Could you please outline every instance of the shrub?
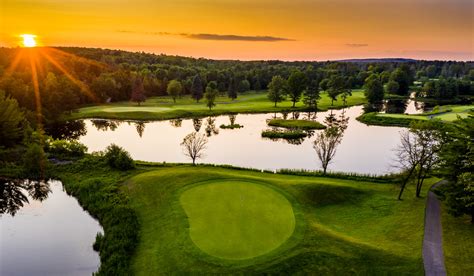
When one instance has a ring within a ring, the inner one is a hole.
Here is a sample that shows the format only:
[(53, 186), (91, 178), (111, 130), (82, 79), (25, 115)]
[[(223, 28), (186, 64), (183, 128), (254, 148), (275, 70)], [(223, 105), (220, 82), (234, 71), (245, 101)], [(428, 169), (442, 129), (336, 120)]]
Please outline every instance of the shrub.
[(47, 146), (47, 151), (53, 155), (60, 157), (83, 157), (84, 155), (87, 151), (87, 147), (81, 143), (77, 141), (73, 140), (69, 141), (70, 140), (52, 140)]
[(29, 145), (27, 150), (23, 158), (23, 168), (24, 172), (23, 175), (25, 178), (36, 179), (46, 179), (46, 168), (48, 161), (47, 161), (45, 153), (43, 149), (40, 145), (34, 143)]
[(104, 156), (106, 160), (107, 164), (113, 168), (121, 170), (126, 170), (133, 169), (135, 166), (134, 160), (131, 158), (129, 153), (122, 148), (114, 144), (110, 144), (106, 149)]
[(289, 120), (277, 119), (273, 119), (268, 122), (269, 127), (270, 126), (279, 127), (293, 129), (309, 130), (318, 129), (324, 129), (327, 127), (322, 124), (316, 121), (302, 120)]

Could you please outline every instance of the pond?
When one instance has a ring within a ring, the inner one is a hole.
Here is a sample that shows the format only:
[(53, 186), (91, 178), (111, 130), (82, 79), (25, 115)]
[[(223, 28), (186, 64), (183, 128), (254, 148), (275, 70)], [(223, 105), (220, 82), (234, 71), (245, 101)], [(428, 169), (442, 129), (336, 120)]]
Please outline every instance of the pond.
[(346, 109), (315, 113), (265, 114), (240, 114), (236, 116), (235, 123), (244, 126), (239, 129), (220, 129), (220, 124), (230, 124), (230, 116), (220, 116), (211, 118), (175, 120), (146, 122), (133, 122), (102, 120), (84, 120), (84, 129), (80, 131), (79, 140), (87, 146), (90, 152), (103, 150), (112, 142), (126, 149), (134, 159), (146, 161), (161, 162), (191, 162), (183, 153), (180, 143), (186, 135), (197, 130), (202, 133), (207, 133), (209, 142), (205, 151), (205, 157), (198, 161), (202, 163), (226, 164), (243, 167), (274, 170), (282, 168), (316, 170), (321, 168), (320, 163), (313, 148), (314, 135), (298, 141), (272, 140), (260, 137), (262, 130), (268, 129), (267, 120), (276, 117), (310, 119), (322, 122), (331, 114), (337, 118), (344, 116), (348, 120), (346, 129), (341, 143), (338, 147), (334, 160), (329, 166), (328, 171), (338, 171), (377, 174), (391, 172), (395, 149), (399, 141), (399, 133), (403, 128), (392, 127), (368, 126), (357, 121), (356, 117), (363, 112), (363, 106), (354, 106)]
[[(96, 234), (103, 231), (98, 222), (82, 209), (75, 198), (67, 195), (59, 181), (50, 181), (46, 183), (38, 184), (42, 187), (29, 187), (21, 192), (27, 195), (28, 201), (27, 203), (22, 196), (19, 196), (17, 186), (4, 184), (2, 198), (2, 213), (0, 217), (0, 275), (90, 275), (97, 270), (100, 264), (99, 256), (92, 247)], [(3, 198), (8, 194), (11, 198)]]

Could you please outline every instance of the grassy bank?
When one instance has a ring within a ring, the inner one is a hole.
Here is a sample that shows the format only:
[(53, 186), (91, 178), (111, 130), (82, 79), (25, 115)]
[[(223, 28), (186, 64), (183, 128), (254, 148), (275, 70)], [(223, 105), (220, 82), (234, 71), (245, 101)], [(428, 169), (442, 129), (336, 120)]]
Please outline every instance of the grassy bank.
[[(292, 108), (292, 102), (288, 100), (280, 103), (275, 108), (273, 103), (268, 100), (265, 90), (258, 92), (251, 92), (240, 95), (237, 99), (233, 101), (226, 97), (221, 96), (216, 99), (216, 106), (210, 112), (203, 101), (196, 103), (193, 99), (188, 96), (177, 99), (176, 103), (169, 97), (157, 97), (151, 98), (139, 106), (135, 103), (129, 102), (123, 102), (91, 106), (82, 108), (68, 116), (64, 119), (100, 118), (111, 119), (152, 120), (160, 120), (180, 118), (200, 117), (217, 115), (243, 113), (259, 113), (289, 111), (303, 111), (307, 109), (301, 101), (297, 104), (296, 108)], [(331, 101), (325, 92), (322, 96), (318, 104), (319, 109), (324, 110), (331, 108), (343, 108), (342, 100), (335, 101), (333, 106), (331, 106)], [(354, 90), (353, 95), (347, 98), (347, 105), (350, 106), (364, 104), (366, 100), (361, 90)]]
[(427, 120), (438, 119), (447, 122), (455, 121), (458, 117), (464, 118), (468, 116), (474, 109), (474, 105), (467, 105), (457, 106), (450, 105), (439, 107), (437, 111), (428, 112), (420, 114), (398, 114), (376, 113), (375, 112), (363, 114), (356, 119), (368, 125), (399, 126), (405, 127), (409, 126), (412, 121), (419, 120)]
[(293, 129), (311, 130), (318, 129), (323, 129), (327, 127), (317, 121), (301, 120), (293, 120), (287, 119), (289, 120), (279, 119), (273, 119), (268, 122), (269, 127), (270, 126), (279, 127)]
[(445, 259), (445, 263), (448, 275), (470, 276), (474, 274), (474, 226), (470, 221), (471, 217), (466, 215), (457, 218), (447, 213), (446, 208), (442, 208), (443, 245)]

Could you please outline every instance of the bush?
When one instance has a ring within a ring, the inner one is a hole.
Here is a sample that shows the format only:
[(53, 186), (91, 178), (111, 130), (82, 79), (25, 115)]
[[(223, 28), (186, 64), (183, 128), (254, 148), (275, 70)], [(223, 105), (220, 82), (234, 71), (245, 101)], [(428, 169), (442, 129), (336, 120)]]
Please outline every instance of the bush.
[(47, 146), (47, 151), (53, 155), (55, 156), (62, 157), (83, 157), (84, 155), (87, 151), (87, 147), (81, 143), (77, 141), (73, 140), (72, 141), (64, 140), (52, 140)]
[(111, 145), (107, 147), (104, 156), (106, 160), (107, 164), (113, 168), (121, 170), (127, 170), (135, 168), (135, 163), (133, 159), (131, 158), (129, 153), (122, 148), (114, 144), (111, 144)]
[(23, 171), (24, 169), (23, 177), (31, 179), (46, 179), (46, 169), (48, 162), (45, 153), (43, 149), (40, 145), (36, 144), (30, 144), (23, 158)]

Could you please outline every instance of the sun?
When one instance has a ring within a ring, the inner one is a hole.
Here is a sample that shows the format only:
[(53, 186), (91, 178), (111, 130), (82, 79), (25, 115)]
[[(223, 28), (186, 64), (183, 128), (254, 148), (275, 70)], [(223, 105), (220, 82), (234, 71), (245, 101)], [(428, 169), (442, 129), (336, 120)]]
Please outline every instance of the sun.
[(23, 47), (29, 47), (27, 48), (35, 47), (37, 46), (36, 37), (36, 35), (28, 34), (23, 34), (19, 36), (23, 38), (22, 45), (23, 43)]

